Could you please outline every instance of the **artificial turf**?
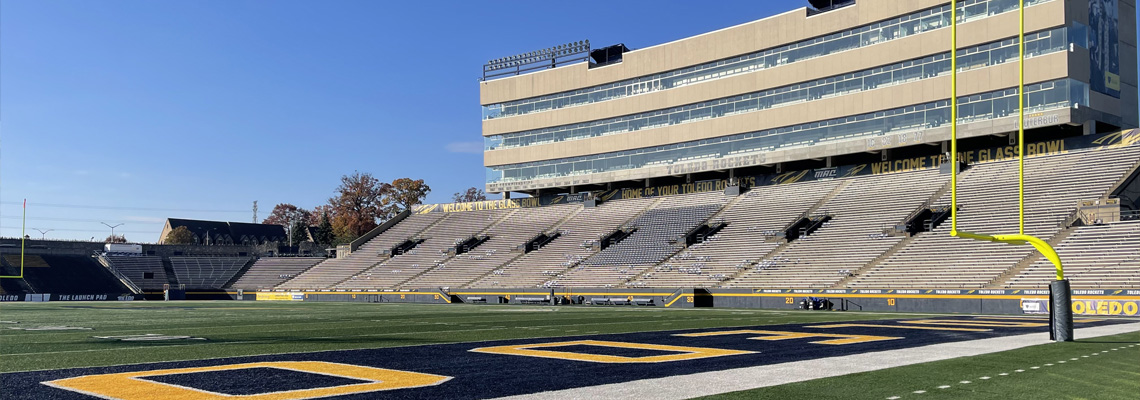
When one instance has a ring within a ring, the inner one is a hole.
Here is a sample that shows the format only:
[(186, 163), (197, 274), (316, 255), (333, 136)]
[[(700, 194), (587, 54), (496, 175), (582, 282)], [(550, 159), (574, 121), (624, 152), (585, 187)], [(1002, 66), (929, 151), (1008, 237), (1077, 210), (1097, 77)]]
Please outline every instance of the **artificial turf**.
[(1132, 400), (1140, 398), (1140, 331), (1125, 334), (1106, 336), (1066, 343), (1054, 343), (1001, 352), (800, 382), (706, 397), (705, 399), (879, 399), (1111, 399)]
[[(0, 303), (0, 350), (0, 372), (10, 372), (214, 358), (251, 355), (547, 337), (740, 326), (897, 318), (907, 315), (897, 314), (716, 309), (664, 309), (617, 307), (384, 304), (322, 302), (280, 302), (174, 301), (170, 302)], [(144, 342), (101, 339), (96, 337), (145, 334), (187, 336), (206, 339)], [(91, 330), (20, 330), (48, 326), (87, 327)]]
[[(582, 335), (838, 321), (907, 318), (915, 314), (704, 309), (666, 309), (619, 307), (383, 304), (299, 302), (182, 302), (0, 303), (0, 372), (12, 372), (203, 359), (252, 355)], [(1140, 331), (1127, 334), (1031, 347), (1016, 350), (802, 382), (720, 395), (715, 398), (911, 399), (916, 398), (1051, 398), (1134, 399), (1140, 391)], [(97, 337), (148, 334), (187, 336), (205, 340), (117, 341)], [(85, 330), (25, 330), (62, 326)]]

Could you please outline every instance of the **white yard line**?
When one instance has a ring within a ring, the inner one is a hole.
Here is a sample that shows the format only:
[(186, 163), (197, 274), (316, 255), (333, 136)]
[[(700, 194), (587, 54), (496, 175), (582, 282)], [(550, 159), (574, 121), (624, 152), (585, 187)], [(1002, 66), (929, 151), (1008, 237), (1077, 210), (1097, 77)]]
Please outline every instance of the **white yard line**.
[[(1051, 343), (1046, 333), (1028, 334), (931, 345), (927, 346), (776, 364), (643, 380), (506, 397), (500, 399), (546, 399), (557, 400), (586, 398), (623, 399), (683, 399), (765, 387), (942, 360), (999, 352), (1037, 345)], [(1082, 339), (1140, 331), (1140, 323), (1130, 323), (1077, 329), (1075, 336)]]

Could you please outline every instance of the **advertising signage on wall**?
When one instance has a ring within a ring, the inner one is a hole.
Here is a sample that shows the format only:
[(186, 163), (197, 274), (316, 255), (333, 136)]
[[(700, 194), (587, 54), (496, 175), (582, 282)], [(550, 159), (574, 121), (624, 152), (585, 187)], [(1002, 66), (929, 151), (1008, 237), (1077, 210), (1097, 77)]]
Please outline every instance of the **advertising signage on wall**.
[(1120, 94), (1120, 76), (1118, 30), (1119, 8), (1118, 0), (1090, 0), (1089, 17), (1088, 48), (1091, 60), (1091, 66), (1090, 87), (1095, 91), (1119, 98)]

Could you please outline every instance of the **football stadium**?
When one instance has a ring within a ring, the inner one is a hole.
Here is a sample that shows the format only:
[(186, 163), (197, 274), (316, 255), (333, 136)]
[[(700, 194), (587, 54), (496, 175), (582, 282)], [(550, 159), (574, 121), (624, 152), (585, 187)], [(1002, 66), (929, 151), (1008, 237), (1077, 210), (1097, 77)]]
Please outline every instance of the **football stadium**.
[[(112, 233), (106, 242), (20, 237), (0, 237), (0, 399), (78, 399), (669, 398), (875, 399), (1026, 398), (1137, 399), (1140, 392), (1140, 108), (1137, 97), (1137, 13), (1135, 0), (817, 0), (784, 4), (784, 13), (641, 49), (576, 41), (510, 56), (488, 55), (478, 82), (485, 180), (472, 189), (501, 198), (461, 197), (445, 204), (393, 199), (389, 209), (353, 226), (345, 203), (279, 220), (252, 222), (167, 218), (155, 244), (128, 242)], [(414, 191), (414, 182), (397, 180), (388, 189)]]

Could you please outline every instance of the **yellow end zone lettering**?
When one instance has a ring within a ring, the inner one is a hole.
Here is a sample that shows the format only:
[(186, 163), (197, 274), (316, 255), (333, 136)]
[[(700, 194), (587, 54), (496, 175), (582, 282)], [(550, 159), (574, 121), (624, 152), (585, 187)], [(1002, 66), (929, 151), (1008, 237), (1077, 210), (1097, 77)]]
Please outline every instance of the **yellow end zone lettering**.
[(705, 332), (685, 334), (677, 334), (674, 336), (691, 337), (698, 337), (728, 335), (759, 334), (766, 336), (751, 337), (747, 339), (754, 340), (781, 340), (807, 338), (833, 338), (831, 339), (813, 341), (809, 343), (836, 345), (841, 345), (899, 339), (903, 339), (900, 337), (894, 337), (863, 335), (837, 334), (811, 333), (778, 331), (758, 330), (734, 330), (730, 331)]
[[(572, 341), (476, 348), (469, 351), (482, 353), (514, 355), (602, 363), (651, 363), (666, 362), (755, 353), (751, 351), (730, 350), (722, 349), (664, 345), (590, 340)], [(678, 352), (678, 354), (661, 355), (657, 356), (631, 357), (568, 352), (551, 350), (537, 350), (543, 348), (568, 346), (581, 345)]]
[(900, 323), (930, 325), (941, 325), (971, 327), (1038, 327), (1047, 326), (1049, 323), (1035, 322), (992, 321), (980, 320), (913, 320), (909, 321), (899, 321)]
[[(131, 400), (161, 399), (172, 400), (295, 400), (331, 396), (354, 394), (438, 385), (452, 378), (445, 376), (336, 363), (312, 361), (298, 362), (267, 362), (235, 364), (205, 367), (182, 368), (82, 376), (45, 382), (44, 385), (108, 399)], [(237, 370), (250, 368), (275, 368), (370, 381), (366, 383), (248, 395), (229, 395), (136, 378), (167, 375), (214, 371)]]
[(867, 324), (845, 323), (843, 324), (817, 325), (815, 326), (806, 326), (806, 328), (825, 328), (823, 329), (834, 328), (861, 327), (880, 328), (912, 329), (917, 330), (959, 331), (972, 332), (989, 332), (993, 329), (973, 328), (941, 327), (942, 326), (915, 326), (895, 325), (873, 324)]

